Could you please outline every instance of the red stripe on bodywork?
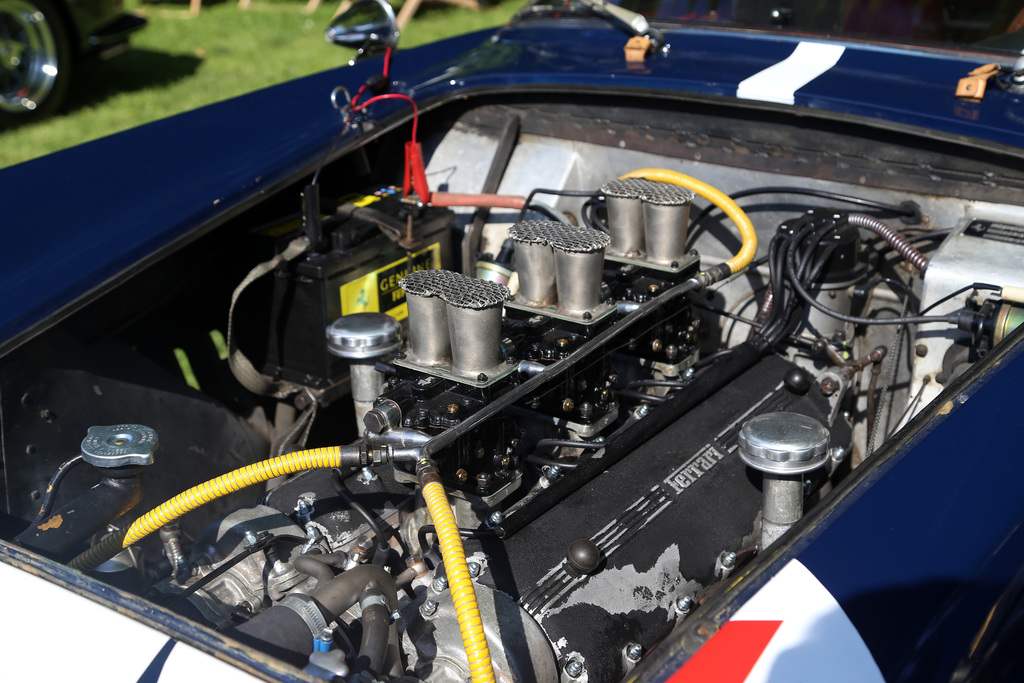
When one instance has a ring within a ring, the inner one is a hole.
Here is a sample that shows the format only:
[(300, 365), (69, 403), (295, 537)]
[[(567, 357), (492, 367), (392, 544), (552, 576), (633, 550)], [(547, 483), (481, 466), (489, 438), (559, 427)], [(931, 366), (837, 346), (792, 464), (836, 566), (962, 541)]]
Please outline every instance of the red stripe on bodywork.
[(729, 621), (677, 671), (669, 678), (669, 683), (688, 683), (703, 682), (726, 683), (742, 683), (748, 675), (782, 623), (781, 621)]

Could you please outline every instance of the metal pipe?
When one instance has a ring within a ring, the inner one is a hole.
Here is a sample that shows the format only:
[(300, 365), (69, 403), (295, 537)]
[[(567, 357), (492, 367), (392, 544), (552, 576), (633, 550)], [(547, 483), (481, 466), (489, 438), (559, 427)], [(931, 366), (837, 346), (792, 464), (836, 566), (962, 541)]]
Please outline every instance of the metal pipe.
[(851, 213), (848, 217), (848, 223), (856, 227), (867, 229), (877, 234), (884, 239), (906, 260), (923, 275), (928, 263), (928, 258), (913, 246), (904, 236), (881, 220), (867, 214)]
[(351, 393), (355, 407), (356, 425), (363, 424), (364, 417), (368, 411), (372, 409), (374, 402), (381, 392), (381, 388), (384, 382), (384, 374), (376, 369), (374, 358), (363, 361), (352, 361), (350, 365), (350, 379)]
[(767, 548), (803, 516), (803, 477), (782, 475), (765, 472), (763, 476), (763, 495), (761, 548)]

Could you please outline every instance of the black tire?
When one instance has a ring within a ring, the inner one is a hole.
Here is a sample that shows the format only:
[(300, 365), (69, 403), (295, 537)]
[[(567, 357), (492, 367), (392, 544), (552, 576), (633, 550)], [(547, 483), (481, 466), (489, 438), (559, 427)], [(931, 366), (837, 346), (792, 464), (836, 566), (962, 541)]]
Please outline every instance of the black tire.
[(37, 120), (57, 110), (61, 105), (66, 94), (71, 74), (72, 51), (67, 26), (62, 15), (50, 0), (0, 0), (0, 125), (4, 126)]

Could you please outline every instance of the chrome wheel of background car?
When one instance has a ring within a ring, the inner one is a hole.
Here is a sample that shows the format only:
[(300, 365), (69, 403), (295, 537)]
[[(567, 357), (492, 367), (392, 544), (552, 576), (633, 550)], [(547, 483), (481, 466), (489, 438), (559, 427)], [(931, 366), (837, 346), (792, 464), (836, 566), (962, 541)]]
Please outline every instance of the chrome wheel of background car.
[(51, 111), (58, 106), (65, 89), (70, 51), (63, 21), (54, 7), (45, 0), (0, 0), (0, 116), (11, 121), (15, 116), (38, 115)]

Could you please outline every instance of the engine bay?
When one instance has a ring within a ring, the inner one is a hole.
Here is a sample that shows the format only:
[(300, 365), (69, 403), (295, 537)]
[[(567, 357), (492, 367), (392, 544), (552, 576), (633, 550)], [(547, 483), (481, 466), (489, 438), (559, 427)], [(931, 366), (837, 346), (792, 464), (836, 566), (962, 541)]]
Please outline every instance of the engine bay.
[[(656, 646), (813, 508), (843, 495), (845, 481), (910, 419), (1024, 320), (1024, 176), (1011, 158), (953, 143), (776, 113), (646, 101), (539, 101), (523, 98), (463, 102), (421, 115), (422, 178), (408, 160), (409, 123), (376, 129), (362, 119), (364, 139), (325, 165), (319, 180), (284, 188), (148, 267), (0, 359), (4, 488), (1, 537), (81, 570), (325, 680), (481, 681), (485, 665), (499, 681), (597, 682), (623, 679)], [(428, 183), (445, 202), (420, 196)]]

